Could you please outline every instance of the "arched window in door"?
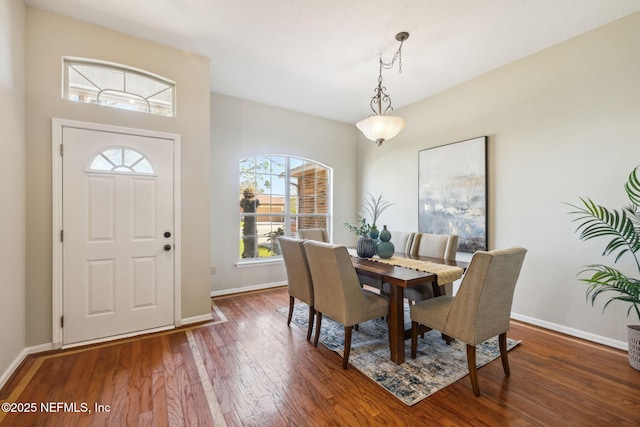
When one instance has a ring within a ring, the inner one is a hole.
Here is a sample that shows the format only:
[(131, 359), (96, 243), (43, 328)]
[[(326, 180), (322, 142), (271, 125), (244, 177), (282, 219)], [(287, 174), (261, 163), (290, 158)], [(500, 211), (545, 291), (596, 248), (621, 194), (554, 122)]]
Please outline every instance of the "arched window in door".
[(116, 172), (135, 173), (148, 175), (156, 173), (151, 163), (143, 154), (138, 151), (128, 147), (111, 147), (101, 152), (94, 157), (87, 168), (91, 171), (106, 172)]

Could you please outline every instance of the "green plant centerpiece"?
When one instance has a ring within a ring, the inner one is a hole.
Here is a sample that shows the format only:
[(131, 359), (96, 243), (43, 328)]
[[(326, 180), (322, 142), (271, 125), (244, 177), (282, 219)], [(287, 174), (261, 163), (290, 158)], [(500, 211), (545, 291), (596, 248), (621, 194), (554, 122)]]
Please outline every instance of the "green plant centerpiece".
[[(607, 294), (608, 299), (603, 308), (603, 312), (612, 301), (619, 301), (630, 304), (627, 313), (627, 317), (633, 311), (640, 321), (640, 261), (637, 256), (640, 249), (640, 180), (638, 176), (640, 166), (638, 166), (630, 174), (624, 187), (630, 204), (618, 210), (607, 208), (597, 204), (589, 198), (580, 198), (581, 206), (569, 205), (576, 209), (569, 214), (578, 215), (573, 221), (579, 223), (576, 231), (579, 235), (579, 239), (585, 241), (600, 237), (609, 237), (610, 239), (603, 252), (602, 256), (614, 256), (614, 265), (624, 256), (632, 257), (635, 262), (635, 277), (628, 276), (613, 267), (601, 264), (592, 264), (583, 267), (580, 273), (589, 275), (580, 279), (588, 285), (586, 292), (587, 299), (594, 305), (597, 298), (601, 295)], [(640, 325), (628, 325), (629, 349), (629, 362), (634, 368), (640, 370)]]
[(389, 207), (393, 204), (383, 198), (381, 193), (376, 199), (371, 193), (367, 193), (367, 197), (364, 203), (364, 210), (367, 215), (371, 218), (371, 228), (369, 232), (371, 238), (377, 239), (379, 234), (377, 226), (377, 221), (382, 213)]
[[(356, 249), (358, 256), (365, 258), (371, 258), (375, 253), (377, 240), (379, 233), (377, 227), (377, 221), (381, 215), (392, 203), (383, 198), (381, 193), (377, 198), (368, 192), (363, 205), (363, 212), (358, 213), (358, 221), (356, 224), (342, 223), (347, 229), (357, 235), (358, 239)], [(371, 219), (369, 223), (367, 217)]]

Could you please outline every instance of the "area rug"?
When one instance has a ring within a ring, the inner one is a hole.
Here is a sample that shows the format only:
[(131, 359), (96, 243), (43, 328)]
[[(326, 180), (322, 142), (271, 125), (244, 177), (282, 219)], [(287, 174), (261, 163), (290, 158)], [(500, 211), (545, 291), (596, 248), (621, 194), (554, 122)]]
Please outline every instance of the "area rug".
[[(388, 332), (386, 321), (378, 319), (361, 324), (358, 331), (353, 331), (349, 363), (408, 406), (412, 406), (436, 392), (468, 375), (465, 343), (455, 339), (451, 345), (446, 344), (438, 331), (431, 331), (418, 340), (417, 359), (410, 359), (410, 339), (405, 342), (406, 362), (398, 366), (389, 360)], [(320, 337), (321, 343), (342, 356), (344, 345), (344, 327), (324, 315)], [(476, 346), (478, 368), (500, 357), (497, 336)], [(306, 332), (308, 311), (308, 306), (302, 303), (296, 303), (292, 321)], [(507, 345), (509, 350), (516, 346), (520, 341), (508, 339)], [(286, 317), (288, 313), (288, 307), (276, 307), (277, 311)], [(407, 312), (404, 319), (410, 319)]]

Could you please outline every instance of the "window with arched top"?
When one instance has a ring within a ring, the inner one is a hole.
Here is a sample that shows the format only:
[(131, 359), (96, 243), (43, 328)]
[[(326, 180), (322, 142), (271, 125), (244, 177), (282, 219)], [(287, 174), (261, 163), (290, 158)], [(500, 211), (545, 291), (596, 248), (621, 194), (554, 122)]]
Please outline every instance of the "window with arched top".
[(106, 172), (117, 172), (132, 173), (150, 175), (156, 173), (150, 161), (141, 153), (134, 149), (127, 147), (111, 147), (101, 152), (94, 157), (89, 164), (89, 171)]
[(298, 237), (303, 229), (324, 229), (330, 237), (332, 228), (332, 205), (331, 200), (332, 178), (332, 169), (313, 160), (283, 155), (260, 155), (241, 159), (239, 164), (240, 176), (239, 207), (240, 258), (245, 261), (255, 261), (280, 256), (278, 236), (287, 236)]
[(117, 64), (94, 60), (70, 58), (64, 58), (64, 98), (77, 102), (90, 103), (166, 116), (175, 116), (175, 82), (145, 71)]

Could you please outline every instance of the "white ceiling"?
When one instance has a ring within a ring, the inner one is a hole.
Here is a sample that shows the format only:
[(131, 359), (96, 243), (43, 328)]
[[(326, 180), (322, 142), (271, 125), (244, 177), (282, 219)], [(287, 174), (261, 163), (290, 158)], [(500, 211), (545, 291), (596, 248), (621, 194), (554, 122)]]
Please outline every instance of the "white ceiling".
[(384, 84), (397, 109), (602, 25), (640, 10), (640, 0), (107, 0), (24, 0), (27, 4), (138, 37), (199, 54), (211, 60), (211, 91), (353, 124), (370, 113), (369, 102), (377, 83), (379, 54), (388, 63), (399, 45), (394, 36), (402, 30), (411, 33), (403, 48), (403, 72), (399, 75), (397, 67), (383, 72)]

